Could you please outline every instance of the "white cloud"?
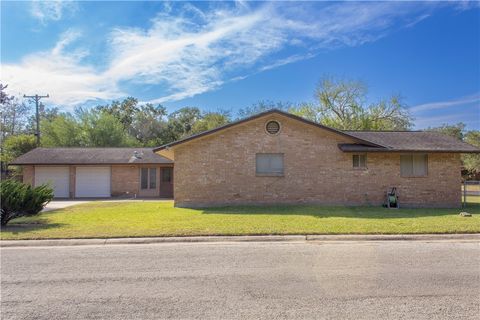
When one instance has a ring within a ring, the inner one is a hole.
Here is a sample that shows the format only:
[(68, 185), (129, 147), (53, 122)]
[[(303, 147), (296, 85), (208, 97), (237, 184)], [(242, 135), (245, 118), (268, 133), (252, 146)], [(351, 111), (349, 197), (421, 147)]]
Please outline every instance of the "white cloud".
[[(447, 123), (463, 122), (469, 126), (478, 127), (480, 120), (480, 93), (477, 93), (459, 98), (446, 101), (440, 101), (422, 104), (409, 108), (409, 109), (415, 117), (415, 127), (419, 129), (438, 126)], [(427, 111), (431, 111), (436, 110), (435, 115)]]
[(49, 21), (57, 21), (61, 19), (66, 12), (70, 13), (74, 12), (77, 8), (77, 3), (73, 1), (65, 0), (53, 0), (55, 1), (47, 0), (36, 0), (31, 3), (30, 12), (33, 17), (37, 19), (43, 24), (47, 23)]
[(408, 109), (413, 113), (423, 112), (425, 111), (448, 108), (454, 106), (463, 106), (468, 105), (474, 103), (480, 103), (480, 93), (471, 95), (453, 100), (444, 101), (440, 101), (428, 103), (423, 104), (411, 107)]
[(415, 118), (415, 129), (423, 129), (431, 127), (435, 127), (440, 126), (444, 124), (452, 124), (460, 122), (465, 123), (468, 127), (477, 128), (480, 122), (480, 112), (473, 110), (467, 110), (460, 112), (456, 112), (444, 115), (436, 116), (423, 116)]
[(308, 54), (300, 55), (292, 55), (286, 58), (282, 59), (280, 59), (271, 64), (263, 66), (258, 70), (260, 71), (264, 71), (276, 68), (281, 66), (308, 59), (312, 58), (316, 55), (315, 54), (309, 53)]
[(65, 48), (81, 34), (76, 31), (69, 30), (63, 34), (60, 39), (52, 50), (45, 52), (40, 52), (24, 57), (20, 63), (16, 64), (1, 64), (2, 82), (9, 84), (9, 89), (21, 92), (25, 94), (43, 94), (50, 93), (50, 98), (48, 102), (66, 105), (73, 105), (82, 103), (89, 100), (104, 99), (112, 99), (125, 94), (117, 89), (115, 82), (106, 81), (103, 75), (98, 73), (93, 67), (84, 65), (80, 62), (84, 54), (82, 51), (74, 51), (70, 53), (65, 52)]
[[(83, 58), (89, 53), (84, 50), (68, 50), (69, 46), (80, 36), (79, 32), (72, 30), (65, 32), (52, 50), (28, 55), (18, 64), (2, 64), (2, 81), (22, 92), (49, 92), (53, 103), (72, 105), (94, 99), (110, 99), (123, 97), (127, 94), (119, 89), (119, 85), (128, 87), (128, 83), (157, 85), (163, 89), (153, 101), (157, 103), (179, 100), (216, 89), (226, 82), (240, 79), (253, 74), (312, 57), (321, 49), (342, 46), (355, 46), (383, 37), (399, 20), (401, 25), (405, 26), (428, 13), (434, 7), (429, 3), (423, 4), (375, 2), (371, 3), (328, 3), (319, 8), (313, 3), (276, 3), (256, 4), (252, 8), (248, 2), (239, 2), (232, 6), (221, 3), (204, 11), (191, 4), (175, 4), (175, 8), (169, 5), (153, 19), (149, 28), (117, 28), (111, 31), (107, 38), (109, 51), (108, 60), (101, 68), (86, 64)], [(42, 21), (60, 19), (65, 9), (65, 2), (54, 2), (36, 13)], [(285, 54), (284, 49), (295, 49), (295, 54)]]

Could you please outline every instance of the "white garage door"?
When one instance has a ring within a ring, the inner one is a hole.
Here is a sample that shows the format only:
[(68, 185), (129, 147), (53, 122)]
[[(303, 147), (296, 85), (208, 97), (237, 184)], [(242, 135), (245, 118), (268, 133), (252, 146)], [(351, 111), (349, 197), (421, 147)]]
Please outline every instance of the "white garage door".
[(111, 197), (110, 180), (110, 176), (111, 172), (110, 167), (84, 167), (76, 167), (75, 190), (75, 197)]
[(69, 167), (61, 167), (57, 166), (49, 167), (41, 167), (35, 166), (35, 186), (38, 186), (47, 183), (53, 187), (54, 191), (54, 196), (58, 198), (69, 198)]

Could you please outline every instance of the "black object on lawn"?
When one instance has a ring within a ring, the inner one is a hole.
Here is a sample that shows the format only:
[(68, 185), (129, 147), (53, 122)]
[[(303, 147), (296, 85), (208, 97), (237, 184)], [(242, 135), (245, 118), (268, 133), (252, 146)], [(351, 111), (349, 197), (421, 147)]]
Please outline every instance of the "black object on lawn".
[(394, 208), (398, 209), (399, 208), (398, 197), (396, 187), (392, 187), (390, 191), (388, 192), (387, 193), (387, 207), (390, 208)]

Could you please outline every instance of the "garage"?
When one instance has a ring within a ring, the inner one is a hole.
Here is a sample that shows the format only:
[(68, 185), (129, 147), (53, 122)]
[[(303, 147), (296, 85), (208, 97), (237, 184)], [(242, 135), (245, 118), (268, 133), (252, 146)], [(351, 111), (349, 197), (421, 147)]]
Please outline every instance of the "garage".
[(57, 198), (69, 198), (69, 166), (60, 166), (42, 167), (36, 166), (35, 169), (34, 183), (36, 187), (43, 184), (48, 184), (53, 187), (54, 191), (54, 196)]
[(110, 166), (104, 166), (100, 167), (96, 166), (86, 166), (84, 167), (76, 167), (75, 190), (75, 197), (87, 197), (91, 198), (98, 197), (111, 197), (111, 170)]

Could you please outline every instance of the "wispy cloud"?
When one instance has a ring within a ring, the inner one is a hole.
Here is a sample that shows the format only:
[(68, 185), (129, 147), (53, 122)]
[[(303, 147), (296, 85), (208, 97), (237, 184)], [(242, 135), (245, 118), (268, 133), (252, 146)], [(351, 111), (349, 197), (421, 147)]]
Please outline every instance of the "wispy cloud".
[(37, 93), (44, 94), (49, 93), (51, 97), (50, 101), (59, 104), (70, 105), (74, 105), (82, 103), (86, 101), (100, 99), (112, 99), (126, 94), (119, 91), (115, 82), (108, 81), (102, 74), (97, 72), (93, 67), (82, 64), (82, 58), (86, 53), (81, 50), (74, 50), (67, 53), (65, 49), (81, 34), (77, 31), (69, 30), (62, 34), (56, 45), (52, 50), (44, 52), (39, 52), (27, 56), (18, 64), (2, 64), (1, 68), (2, 76), (2, 81), (8, 84), (10, 89), (26, 94)]
[(448, 114), (436, 116), (424, 116), (416, 117), (415, 122), (415, 129), (424, 129), (430, 127), (435, 127), (440, 126), (444, 124), (454, 124), (460, 122), (464, 123), (469, 127), (476, 128), (479, 124), (480, 112), (473, 110), (463, 110), (460, 112), (453, 112)]
[[(348, 46), (356, 46), (379, 39), (395, 28), (404, 27), (426, 17), (436, 5), (429, 3), (379, 2), (361, 3), (325, 3), (320, 6), (314, 3), (280, 3), (250, 4), (246, 2), (238, 2), (232, 5), (216, 4), (204, 10), (192, 4), (174, 4), (158, 14), (147, 29), (116, 27), (107, 36), (109, 59), (101, 66), (86, 65), (85, 57), (87, 50), (68, 50), (73, 42), (81, 36), (77, 31), (67, 31), (50, 51), (34, 53), (24, 57), (19, 64), (2, 64), (2, 80), (20, 92), (42, 91), (50, 93), (52, 103), (71, 105), (94, 99), (107, 99), (120, 98), (126, 95), (119, 87), (128, 87), (128, 83), (154, 85), (162, 89), (151, 102), (159, 103), (179, 100), (216, 89), (226, 82), (243, 78), (251, 74), (265, 71), (315, 56), (320, 50)], [(55, 2), (44, 7), (43, 2), (37, 2), (43, 9), (35, 13), (41, 21), (61, 19), (65, 4)], [(293, 48), (297, 54), (286, 53)]]
[(76, 2), (67, 0), (55, 0), (51, 1), (51, 0), (46, 1), (42, 0), (34, 0), (31, 4), (30, 11), (31, 15), (38, 20), (43, 24), (45, 24), (50, 21), (57, 21), (61, 19), (65, 13), (71, 13), (75, 11), (78, 7)]
[(463, 106), (472, 104), (476, 103), (480, 106), (480, 92), (475, 94), (471, 95), (457, 99), (445, 101), (442, 101), (427, 103), (411, 107), (409, 110), (413, 113), (421, 112), (439, 109), (444, 109), (456, 106)]
[[(415, 127), (421, 129), (438, 126), (445, 124), (450, 124), (460, 122), (462, 122), (472, 127), (478, 127), (480, 120), (480, 93), (476, 93), (474, 94), (455, 99), (444, 101), (440, 101), (423, 104), (408, 108), (415, 118)], [(435, 110), (434, 114), (432, 116), (432, 110)]]

